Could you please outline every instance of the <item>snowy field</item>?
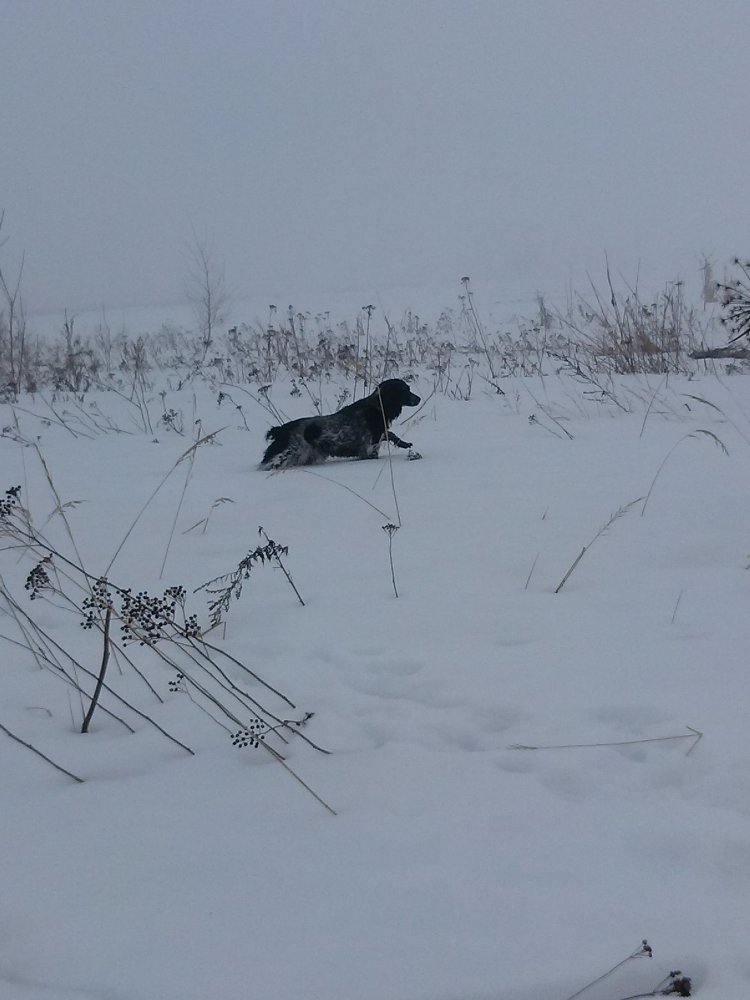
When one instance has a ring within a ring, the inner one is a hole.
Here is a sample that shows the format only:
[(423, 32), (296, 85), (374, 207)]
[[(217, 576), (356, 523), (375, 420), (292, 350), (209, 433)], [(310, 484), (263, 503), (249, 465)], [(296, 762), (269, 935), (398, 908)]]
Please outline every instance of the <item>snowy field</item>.
[[(609, 398), (570, 376), (503, 379), (501, 396), (477, 378), (470, 399), (450, 399), (422, 375), (413, 386), (425, 402), (393, 426), (423, 457), (413, 462), (401, 451), (374, 462), (335, 461), (312, 471), (257, 472), (270, 414), (238, 389), (219, 402), (218, 387), (163, 378), (148, 390), (154, 433), (139, 426), (139, 410), (115, 393), (30, 396), (0, 407), (2, 490), (22, 487), (8, 514), (0, 563), (1, 707), (0, 998), (17, 1000), (567, 1000), (649, 942), (654, 956), (637, 955), (581, 994), (583, 1000), (617, 1000), (669, 987), (679, 969), (702, 1000), (750, 996), (750, 741), (749, 708), (750, 375), (696, 367), (694, 376), (616, 378)], [(92, 629), (83, 629), (81, 567), (119, 587), (161, 596), (167, 587), (185, 587), (185, 613), (209, 627), (207, 581), (230, 572), (266, 538), (279, 543), (303, 607), (277, 563), (255, 561), (218, 627), (198, 637), (122, 646), (116, 621), (105, 689), (86, 736), (79, 733), (103, 656), (102, 607)], [(258, 717), (295, 721), (266, 735), (265, 748), (235, 747), (231, 737)], [(23, 584), (46, 550), (18, 542), (24, 529), (56, 551), (34, 602)], [(288, 417), (311, 413), (311, 401), (277, 380), (270, 401)], [(205, 637), (227, 678), (222, 688), (199, 652)], [(64, 774), (5, 733), (30, 744), (70, 774)], [(338, 386), (325, 387), (324, 409), (335, 409)], [(287, 696), (293, 708), (243, 669)]]

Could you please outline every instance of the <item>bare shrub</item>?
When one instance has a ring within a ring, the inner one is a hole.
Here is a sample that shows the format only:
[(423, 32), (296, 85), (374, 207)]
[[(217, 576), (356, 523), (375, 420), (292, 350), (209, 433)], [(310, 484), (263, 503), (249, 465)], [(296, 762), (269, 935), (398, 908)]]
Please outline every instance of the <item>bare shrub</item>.
[(615, 288), (607, 265), (607, 292), (603, 293), (592, 281), (590, 298), (577, 294), (573, 307), (564, 315), (557, 313), (557, 320), (572, 333), (576, 346), (588, 356), (586, 360), (618, 374), (683, 372), (688, 370), (689, 352), (697, 341), (698, 321), (696, 311), (685, 303), (682, 281), (671, 282), (654, 298), (644, 302), (636, 286), (621, 292)]
[(192, 308), (201, 345), (201, 351), (199, 357), (195, 359), (199, 366), (204, 363), (213, 342), (216, 328), (223, 318), (223, 313), (229, 304), (230, 296), (226, 283), (224, 267), (218, 259), (214, 249), (204, 240), (200, 240), (194, 232), (192, 241), (187, 252), (188, 261), (186, 285), (186, 294)]
[[(14, 279), (0, 265), (0, 294), (4, 303), (0, 311), (0, 377), (4, 377), (8, 391), (14, 398), (21, 390), (25, 368), (26, 322), (21, 287), (25, 258), (23, 253)], [(5, 214), (3, 210), (0, 214), (0, 233), (1, 235)], [(0, 249), (8, 241), (0, 238)]]

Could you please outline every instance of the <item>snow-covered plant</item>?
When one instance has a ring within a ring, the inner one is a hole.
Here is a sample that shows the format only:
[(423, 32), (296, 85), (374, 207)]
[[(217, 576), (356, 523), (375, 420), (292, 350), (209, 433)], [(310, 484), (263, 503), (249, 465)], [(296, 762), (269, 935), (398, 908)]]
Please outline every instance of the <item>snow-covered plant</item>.
[[(618, 997), (617, 1000), (644, 1000), (648, 998), (663, 996), (691, 997), (692, 983), (690, 977), (686, 976), (679, 970), (673, 970), (664, 977), (651, 989), (645, 992), (640, 992), (624, 997)], [(607, 979), (634, 960), (644, 958), (653, 959), (653, 950), (645, 938), (639, 947), (607, 971), (596, 978), (565, 999), (568, 1000), (577, 1000), (593, 987)]]
[(265, 539), (265, 543), (246, 553), (234, 569), (205, 582), (196, 588), (196, 592), (203, 590), (210, 595), (208, 607), (212, 629), (217, 627), (224, 621), (224, 617), (231, 607), (232, 600), (239, 600), (242, 593), (244, 583), (250, 576), (252, 569), (259, 565), (275, 565), (281, 569), (301, 604), (305, 604), (281, 558), (288, 556), (288, 547), (280, 544), (269, 538), (261, 525), (259, 532)]
[[(122, 586), (107, 576), (95, 576), (86, 569), (76, 551), (76, 558), (68, 558), (35, 524), (21, 501), (21, 487), (13, 486), (0, 499), (0, 532), (9, 542), (5, 552), (21, 549), (25, 558), (34, 560), (23, 584), (30, 600), (47, 603), (49, 608), (76, 613), (84, 630), (99, 635), (98, 668), (91, 667), (73, 645), (51, 636), (48, 613), (43, 620), (31, 612), (0, 575), (0, 606), (18, 626), (18, 637), (9, 640), (28, 649), (42, 668), (49, 669), (73, 688), (88, 705), (80, 731), (87, 732), (97, 707), (133, 732), (132, 726), (112, 712), (112, 707), (123, 706), (158, 729), (161, 734), (192, 754), (192, 749), (168, 733), (137, 706), (127, 701), (107, 682), (107, 667), (113, 657), (121, 668), (130, 666), (159, 701), (163, 700), (145, 670), (156, 663), (175, 671), (169, 685), (170, 692), (187, 691), (191, 701), (226, 731), (248, 733), (247, 739), (270, 754), (330, 812), (334, 812), (286, 763), (281, 748), (295, 735), (312, 748), (326, 753), (299, 730), (313, 715), (306, 712), (301, 720), (287, 719), (263, 704), (236, 680), (238, 671), (293, 709), (294, 703), (225, 648), (210, 643), (195, 614), (187, 611), (187, 591), (183, 585), (168, 586), (160, 596)], [(280, 561), (287, 549), (265, 536), (267, 544), (247, 555), (228, 590), (227, 601), (241, 589), (241, 583), (256, 562)], [(150, 657), (150, 662), (139, 663), (133, 644)], [(114, 635), (114, 623), (119, 624), (119, 636)], [(273, 735), (276, 747), (267, 741)]]

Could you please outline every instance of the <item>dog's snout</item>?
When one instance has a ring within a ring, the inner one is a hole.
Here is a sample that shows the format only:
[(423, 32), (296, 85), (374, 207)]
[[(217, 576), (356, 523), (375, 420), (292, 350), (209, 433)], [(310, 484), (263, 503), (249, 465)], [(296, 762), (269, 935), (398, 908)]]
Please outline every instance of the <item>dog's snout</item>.
[(408, 405), (412, 406), (416, 406), (421, 402), (421, 398), (417, 395), (410, 391), (410, 393), (408, 401)]

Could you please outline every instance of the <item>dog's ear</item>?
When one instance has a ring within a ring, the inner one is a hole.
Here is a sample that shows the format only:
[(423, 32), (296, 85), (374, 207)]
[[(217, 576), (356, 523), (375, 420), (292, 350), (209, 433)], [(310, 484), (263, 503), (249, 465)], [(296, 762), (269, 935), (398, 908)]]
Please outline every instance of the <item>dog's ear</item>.
[(375, 405), (379, 412), (381, 407), (387, 421), (389, 422), (395, 419), (399, 416), (402, 406), (402, 391), (400, 385), (400, 380), (395, 380), (391, 379), (384, 382), (379, 385), (374, 394)]

